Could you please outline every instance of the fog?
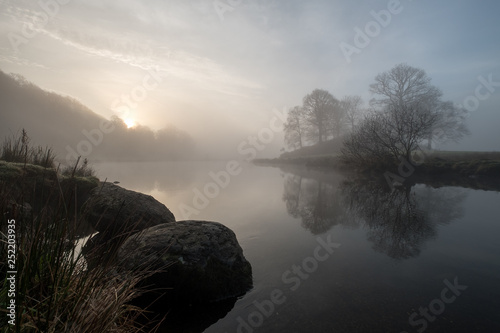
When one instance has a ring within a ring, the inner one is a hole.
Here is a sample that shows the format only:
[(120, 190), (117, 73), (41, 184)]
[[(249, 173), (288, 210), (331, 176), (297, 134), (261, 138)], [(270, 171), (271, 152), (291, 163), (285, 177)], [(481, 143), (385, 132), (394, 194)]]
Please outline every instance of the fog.
[[(151, 137), (155, 131), (174, 127), (193, 141), (199, 156), (211, 158), (254, 157), (250, 142), (266, 131), (266, 143), (259, 142), (255, 157), (275, 157), (284, 146), (283, 134), (275, 129), (283, 123), (279, 113), (301, 103), (304, 96), (317, 88), (327, 90), (337, 98), (347, 95), (360, 95), (366, 103), (370, 100), (369, 86), (376, 75), (401, 62), (424, 69), (446, 98), (469, 109), (468, 125), (472, 134), (457, 144), (449, 143), (438, 148), (457, 150), (498, 150), (500, 114), (500, 54), (498, 13), (500, 5), (497, 1), (367, 1), (357, 2), (322, 0), (306, 1), (265, 0), (251, 1), (200, 0), (108, 1), (48, 1), (0, 0), (0, 69), (5, 73), (17, 73), (42, 89), (75, 99), (94, 113), (62, 121), (35, 108), (17, 109), (0, 104), (0, 134), (7, 135), (24, 127), (31, 128), (37, 143), (59, 145), (57, 138), (75, 146), (83, 139), (81, 132), (99, 128), (99, 120), (118, 117), (138, 133)], [(102, 150), (99, 155), (88, 157), (98, 159), (110, 152)], [(85, 123), (80, 117), (94, 118)], [(140, 139), (127, 136), (132, 143)]]

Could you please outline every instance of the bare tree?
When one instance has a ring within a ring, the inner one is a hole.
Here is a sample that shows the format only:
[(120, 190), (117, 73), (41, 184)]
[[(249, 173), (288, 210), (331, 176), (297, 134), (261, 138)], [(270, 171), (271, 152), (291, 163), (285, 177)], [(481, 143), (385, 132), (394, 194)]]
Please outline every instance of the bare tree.
[(345, 110), (341, 106), (340, 102), (336, 99), (331, 113), (329, 113), (328, 123), (327, 136), (327, 140), (330, 136), (333, 138), (340, 136), (343, 132), (346, 125), (347, 120)]
[(286, 123), (284, 124), (285, 142), (287, 146), (293, 149), (302, 148), (306, 137), (307, 126), (305, 118), (305, 113), (303, 108), (299, 106), (296, 106), (289, 111)]
[(353, 130), (355, 125), (361, 117), (362, 112), (361, 108), (363, 101), (360, 96), (353, 95), (351, 96), (345, 96), (341, 99), (340, 104), (340, 108), (342, 109), (345, 116), (345, 121), (349, 126), (350, 130)]
[(439, 114), (433, 111), (425, 104), (414, 104), (407, 106), (388, 106), (384, 112), (374, 113), (366, 117), (363, 121), (344, 142), (344, 146), (341, 151), (345, 160), (359, 164), (378, 164), (397, 163), (398, 159), (402, 157), (410, 161), (412, 152), (417, 149), (420, 142), (427, 138), (428, 134), (439, 120)]
[(328, 131), (332, 129), (329, 123), (332, 119), (332, 115), (335, 111), (338, 101), (326, 90), (315, 89), (313, 92), (305, 96), (303, 100), (303, 106), (308, 122), (313, 128), (312, 132), (320, 143), (324, 141), (328, 138)]
[(457, 142), (465, 136), (471, 134), (465, 123), (467, 116), (467, 112), (463, 107), (459, 107), (448, 101), (445, 102), (440, 102), (436, 107), (436, 112), (439, 116), (438, 119), (430, 131), (427, 138), (427, 149), (431, 150), (433, 141), (440, 142), (452, 141)]
[(412, 67), (406, 64), (399, 64), (390, 70), (380, 74), (375, 77), (375, 83), (370, 85), (370, 91), (374, 94), (379, 96), (378, 100), (375, 98), (370, 101), (371, 106), (379, 106), (383, 108), (390, 106), (400, 106), (423, 102), (434, 103), (442, 96), (442, 92), (437, 88), (430, 84), (431, 79), (429, 78), (424, 70)]
[(428, 144), (428, 148), (431, 149), (432, 140), (441, 141), (452, 140), (456, 141), (469, 133), (465, 123), (465, 110), (454, 106), (452, 102), (445, 102), (441, 100), (442, 92), (430, 83), (431, 79), (429, 78), (424, 70), (412, 67), (406, 64), (399, 64), (388, 71), (377, 75), (374, 83), (370, 85), (370, 91), (379, 97), (371, 100), (370, 104), (375, 107), (379, 107), (383, 111), (390, 109), (406, 108), (422, 110), (426, 108), (426, 112), (435, 113), (435, 123), (430, 127), (426, 137)]

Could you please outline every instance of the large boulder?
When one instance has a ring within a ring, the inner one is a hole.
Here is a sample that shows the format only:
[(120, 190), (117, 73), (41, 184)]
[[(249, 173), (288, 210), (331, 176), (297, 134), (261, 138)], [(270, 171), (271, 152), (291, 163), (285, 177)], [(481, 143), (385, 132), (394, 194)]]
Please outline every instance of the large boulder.
[(175, 217), (166, 206), (159, 202), (151, 196), (125, 189), (114, 184), (108, 183), (102, 183), (100, 186), (92, 190), (90, 197), (84, 205), (84, 214), (87, 220), (92, 226), (96, 230), (104, 234), (109, 238), (113, 237), (120, 234), (129, 234), (154, 226), (164, 223), (175, 222)]
[(218, 301), (242, 295), (252, 287), (252, 271), (250, 263), (246, 260), (234, 232), (220, 223), (203, 221), (183, 221), (174, 223), (159, 225), (145, 230), (127, 239), (118, 251), (118, 265), (126, 272), (147, 266), (151, 269), (159, 271), (143, 281), (148, 290), (158, 290), (163, 297), (164, 302), (175, 304), (195, 304)]

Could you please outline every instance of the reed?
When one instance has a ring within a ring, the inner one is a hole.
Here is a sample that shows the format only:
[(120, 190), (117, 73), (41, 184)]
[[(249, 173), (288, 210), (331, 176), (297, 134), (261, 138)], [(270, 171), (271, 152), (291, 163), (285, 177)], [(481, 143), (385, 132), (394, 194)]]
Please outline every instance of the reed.
[[(0, 179), (0, 229), (1, 233), (0, 252), (2, 257), (0, 261), (0, 331), (5, 332), (77, 332), (81, 333), (126, 332), (142, 332), (147, 330), (138, 319), (146, 314), (144, 310), (132, 305), (131, 301), (140, 295), (142, 291), (139, 285), (144, 278), (154, 273), (147, 267), (139, 267), (133, 272), (129, 272), (125, 275), (117, 272), (113, 260), (103, 260), (103, 265), (87, 266), (85, 258), (80, 249), (79, 239), (81, 235), (81, 225), (85, 222), (80, 213), (70, 204), (78, 200), (76, 187), (61, 186), (61, 179), (68, 179), (55, 171), (58, 177), (49, 190), (40, 191), (38, 186), (18, 186), (29, 180), (17, 177), (11, 180), (4, 178)], [(8, 298), (9, 286), (7, 278), (7, 245), (7, 220), (15, 219), (16, 251), (16, 312), (15, 325), (9, 325), (6, 311)], [(34, 162), (33, 155), (28, 156), (32, 150), (27, 144), (27, 140), (20, 138), (3, 144), (2, 157), (8, 155), (17, 163), (21, 157), (25, 168), (31, 167), (26, 162)], [(25, 198), (35, 198), (42, 203), (32, 206), (24, 202)], [(107, 254), (112, 257), (116, 255), (115, 251)], [(39, 183), (46, 183), (45, 179), (39, 179)], [(45, 163), (52, 159), (44, 158)], [(79, 169), (77, 164), (73, 170)]]

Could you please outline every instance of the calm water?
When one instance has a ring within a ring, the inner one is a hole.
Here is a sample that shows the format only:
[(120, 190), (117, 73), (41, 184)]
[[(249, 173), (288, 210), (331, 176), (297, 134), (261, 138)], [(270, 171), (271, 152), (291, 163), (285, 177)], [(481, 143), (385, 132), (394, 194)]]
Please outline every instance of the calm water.
[(120, 182), (120, 186), (152, 195), (167, 206), (180, 221), (187, 206), (192, 208), (190, 219), (219, 221), (234, 231), (253, 269), (254, 288), (219, 314), (209, 318), (190, 320), (189, 327), (176, 327), (176, 332), (398, 332), (500, 332), (500, 192), (451, 187), (434, 188), (424, 185), (417, 185), (407, 190), (388, 191), (386, 186), (372, 182), (348, 181), (340, 174), (299, 171), (285, 172), (276, 168), (242, 165), (242, 173), (230, 178), (229, 184), (218, 192), (212, 185), (211, 198), (193, 203), (198, 189), (202, 193), (206, 184), (213, 181), (208, 173), (224, 170), (226, 163), (108, 163), (95, 165), (101, 179)]

